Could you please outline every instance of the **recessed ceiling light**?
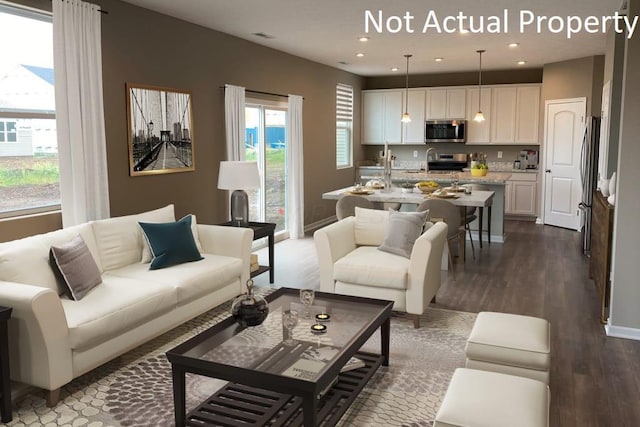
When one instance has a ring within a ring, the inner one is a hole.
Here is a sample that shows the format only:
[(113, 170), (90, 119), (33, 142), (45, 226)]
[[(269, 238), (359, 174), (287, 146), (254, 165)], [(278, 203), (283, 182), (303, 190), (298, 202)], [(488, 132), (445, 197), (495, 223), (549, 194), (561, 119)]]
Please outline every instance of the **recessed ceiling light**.
[(359, 57), (364, 57), (364, 53), (357, 53), (356, 56)]
[(433, 59), (435, 60), (433, 61), (437, 62), (441, 62), (445, 59), (441, 57), (437, 57)]
[(370, 39), (367, 37), (363, 37), (365, 36), (359, 38), (360, 43), (361, 42), (366, 42)]
[(519, 46), (519, 43), (515, 43), (516, 42), (512, 43), (509, 43), (508, 46), (510, 48), (515, 48)]
[(521, 60), (517, 62), (517, 65), (524, 65), (528, 62), (527, 61)]
[(255, 32), (257, 33), (252, 33), (252, 35), (263, 38), (267, 39), (271, 39), (275, 38), (274, 36), (261, 32)]
[(392, 69), (391, 67), (391, 71), (396, 72), (398, 71), (398, 68), (397, 67), (393, 67)]

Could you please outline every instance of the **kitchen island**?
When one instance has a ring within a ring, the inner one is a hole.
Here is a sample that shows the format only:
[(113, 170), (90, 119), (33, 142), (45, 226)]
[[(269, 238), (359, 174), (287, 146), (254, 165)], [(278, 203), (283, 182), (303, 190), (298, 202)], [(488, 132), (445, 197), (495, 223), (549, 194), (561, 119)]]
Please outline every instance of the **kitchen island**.
[[(511, 178), (511, 171), (491, 171), (484, 177), (473, 177), (470, 172), (465, 172), (423, 171), (400, 168), (392, 170), (392, 182), (393, 186), (399, 186), (403, 183), (416, 183), (422, 181), (436, 181), (442, 187), (451, 185), (452, 181), (456, 178), (460, 184), (481, 184), (494, 193), (492, 208), (491, 224), (489, 228), (487, 215), (481, 228), (484, 230), (491, 229), (491, 242), (504, 242), (505, 183)], [(379, 166), (360, 166), (359, 171), (360, 182), (364, 184), (373, 179), (383, 181), (383, 168)], [(478, 238), (478, 218), (470, 226), (474, 239)], [(411, 205), (402, 209), (411, 209)]]

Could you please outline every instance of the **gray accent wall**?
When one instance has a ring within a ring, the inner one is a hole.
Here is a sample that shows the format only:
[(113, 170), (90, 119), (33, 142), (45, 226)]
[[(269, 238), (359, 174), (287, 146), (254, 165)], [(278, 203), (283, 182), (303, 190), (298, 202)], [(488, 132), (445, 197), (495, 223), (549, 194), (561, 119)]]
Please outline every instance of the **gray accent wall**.
[[(609, 333), (622, 336), (626, 333), (636, 339), (640, 339), (640, 265), (638, 261), (640, 257), (640, 185), (640, 169), (638, 165), (640, 157), (640, 95), (640, 38), (636, 36), (625, 42), (624, 68), (622, 86), (622, 101), (617, 171), (618, 179), (615, 204), (612, 273), (611, 312), (609, 322)], [(640, 15), (640, 0), (629, 0), (629, 16)]]
[[(350, 185), (354, 182), (355, 172), (354, 168), (335, 170), (335, 85), (340, 82), (354, 87), (354, 163), (362, 157), (360, 142), (360, 91), (364, 83), (362, 77), (158, 13), (116, 0), (96, 0), (98, 4), (109, 13), (102, 18), (103, 81), (111, 212), (112, 217), (154, 209), (170, 203), (176, 204), (176, 215), (195, 213), (200, 223), (216, 223), (226, 220), (228, 211), (226, 192), (217, 189), (218, 162), (225, 160), (224, 91), (220, 87), (228, 83), (259, 91), (303, 96), (305, 225), (335, 215), (335, 202), (322, 200), (321, 193)], [(125, 83), (136, 83), (191, 91), (193, 96), (195, 172), (129, 177)], [(1, 227), (0, 242), (44, 231), (60, 222), (49, 218), (42, 226), (33, 228), (18, 220), (11, 220), (11, 227)], [(18, 0), (23, 4), (51, 11), (51, 2), (39, 0)]]

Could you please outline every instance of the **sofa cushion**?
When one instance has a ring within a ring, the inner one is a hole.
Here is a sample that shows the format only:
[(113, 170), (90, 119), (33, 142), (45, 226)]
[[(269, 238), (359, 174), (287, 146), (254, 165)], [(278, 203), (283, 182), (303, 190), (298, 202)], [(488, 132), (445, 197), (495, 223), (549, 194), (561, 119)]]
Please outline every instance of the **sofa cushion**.
[[(177, 306), (177, 292), (174, 287), (159, 283), (149, 282), (129, 278), (114, 276), (106, 272), (102, 277), (102, 284), (91, 291), (81, 301), (74, 301), (65, 297), (61, 298), (69, 329), (70, 345), (72, 349), (80, 351), (112, 338), (170, 311)], [(146, 341), (149, 337), (141, 337), (141, 342)]]
[(147, 265), (138, 263), (129, 265), (109, 272), (110, 275), (129, 278), (142, 281), (156, 283), (173, 287), (177, 290), (178, 305), (183, 305), (225, 286), (242, 275), (242, 261), (237, 258), (202, 253), (204, 259), (198, 262), (176, 265), (169, 268), (158, 270), (149, 270)]
[[(64, 291), (59, 285), (49, 263), (49, 250), (52, 245), (59, 245), (68, 242), (78, 235), (81, 235), (95, 260), (99, 255), (93, 234), (93, 229), (89, 223), (75, 226), (8, 242), (0, 243), (0, 280), (46, 287), (61, 295)], [(96, 260), (97, 267), (102, 272), (100, 263)]]
[(354, 236), (356, 245), (379, 246), (381, 245), (386, 235), (389, 217), (389, 212), (384, 210), (369, 209), (356, 207), (355, 210)]
[[(191, 229), (196, 246), (199, 252), (204, 252), (198, 236), (196, 215), (190, 214), (191, 220)], [(140, 263), (150, 263), (153, 258), (151, 250), (147, 240), (145, 239), (143, 242), (142, 255)], [(150, 221), (153, 223), (154, 221)]]
[(349, 283), (379, 287), (399, 289), (406, 289), (408, 280), (408, 272), (410, 260), (401, 256), (396, 255), (381, 251), (377, 247), (369, 246), (361, 246), (340, 259), (334, 264), (334, 280)]
[(196, 246), (191, 227), (191, 216), (187, 215), (178, 221), (166, 223), (151, 223), (139, 222), (146, 242), (151, 249), (153, 257), (149, 269), (152, 270), (160, 269), (188, 262), (199, 261), (203, 259)]
[(414, 243), (418, 237), (422, 234), (429, 212), (428, 210), (420, 212), (398, 212), (390, 209), (387, 231), (385, 238), (379, 249), (383, 251), (402, 256), (406, 258), (410, 258)]
[(132, 263), (139, 263), (141, 259), (143, 239), (138, 222), (166, 222), (175, 221), (174, 207), (172, 204), (162, 208), (138, 214), (95, 221), (91, 223), (95, 236), (99, 253), (99, 259), (102, 264), (103, 271), (110, 271)]
[(58, 246), (52, 246), (50, 250), (50, 263), (59, 283), (65, 291), (65, 294), (70, 298), (77, 301), (82, 299), (90, 290), (101, 283), (101, 274), (87, 246), (81, 236), (79, 235), (66, 244)]

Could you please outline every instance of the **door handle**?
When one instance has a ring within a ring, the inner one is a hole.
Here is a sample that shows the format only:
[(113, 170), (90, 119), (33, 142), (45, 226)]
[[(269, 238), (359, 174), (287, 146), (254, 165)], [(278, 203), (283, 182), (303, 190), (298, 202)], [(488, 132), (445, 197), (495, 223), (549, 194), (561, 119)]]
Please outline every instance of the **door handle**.
[(546, 169), (545, 172), (546, 173), (551, 173), (551, 170), (550, 169)]

